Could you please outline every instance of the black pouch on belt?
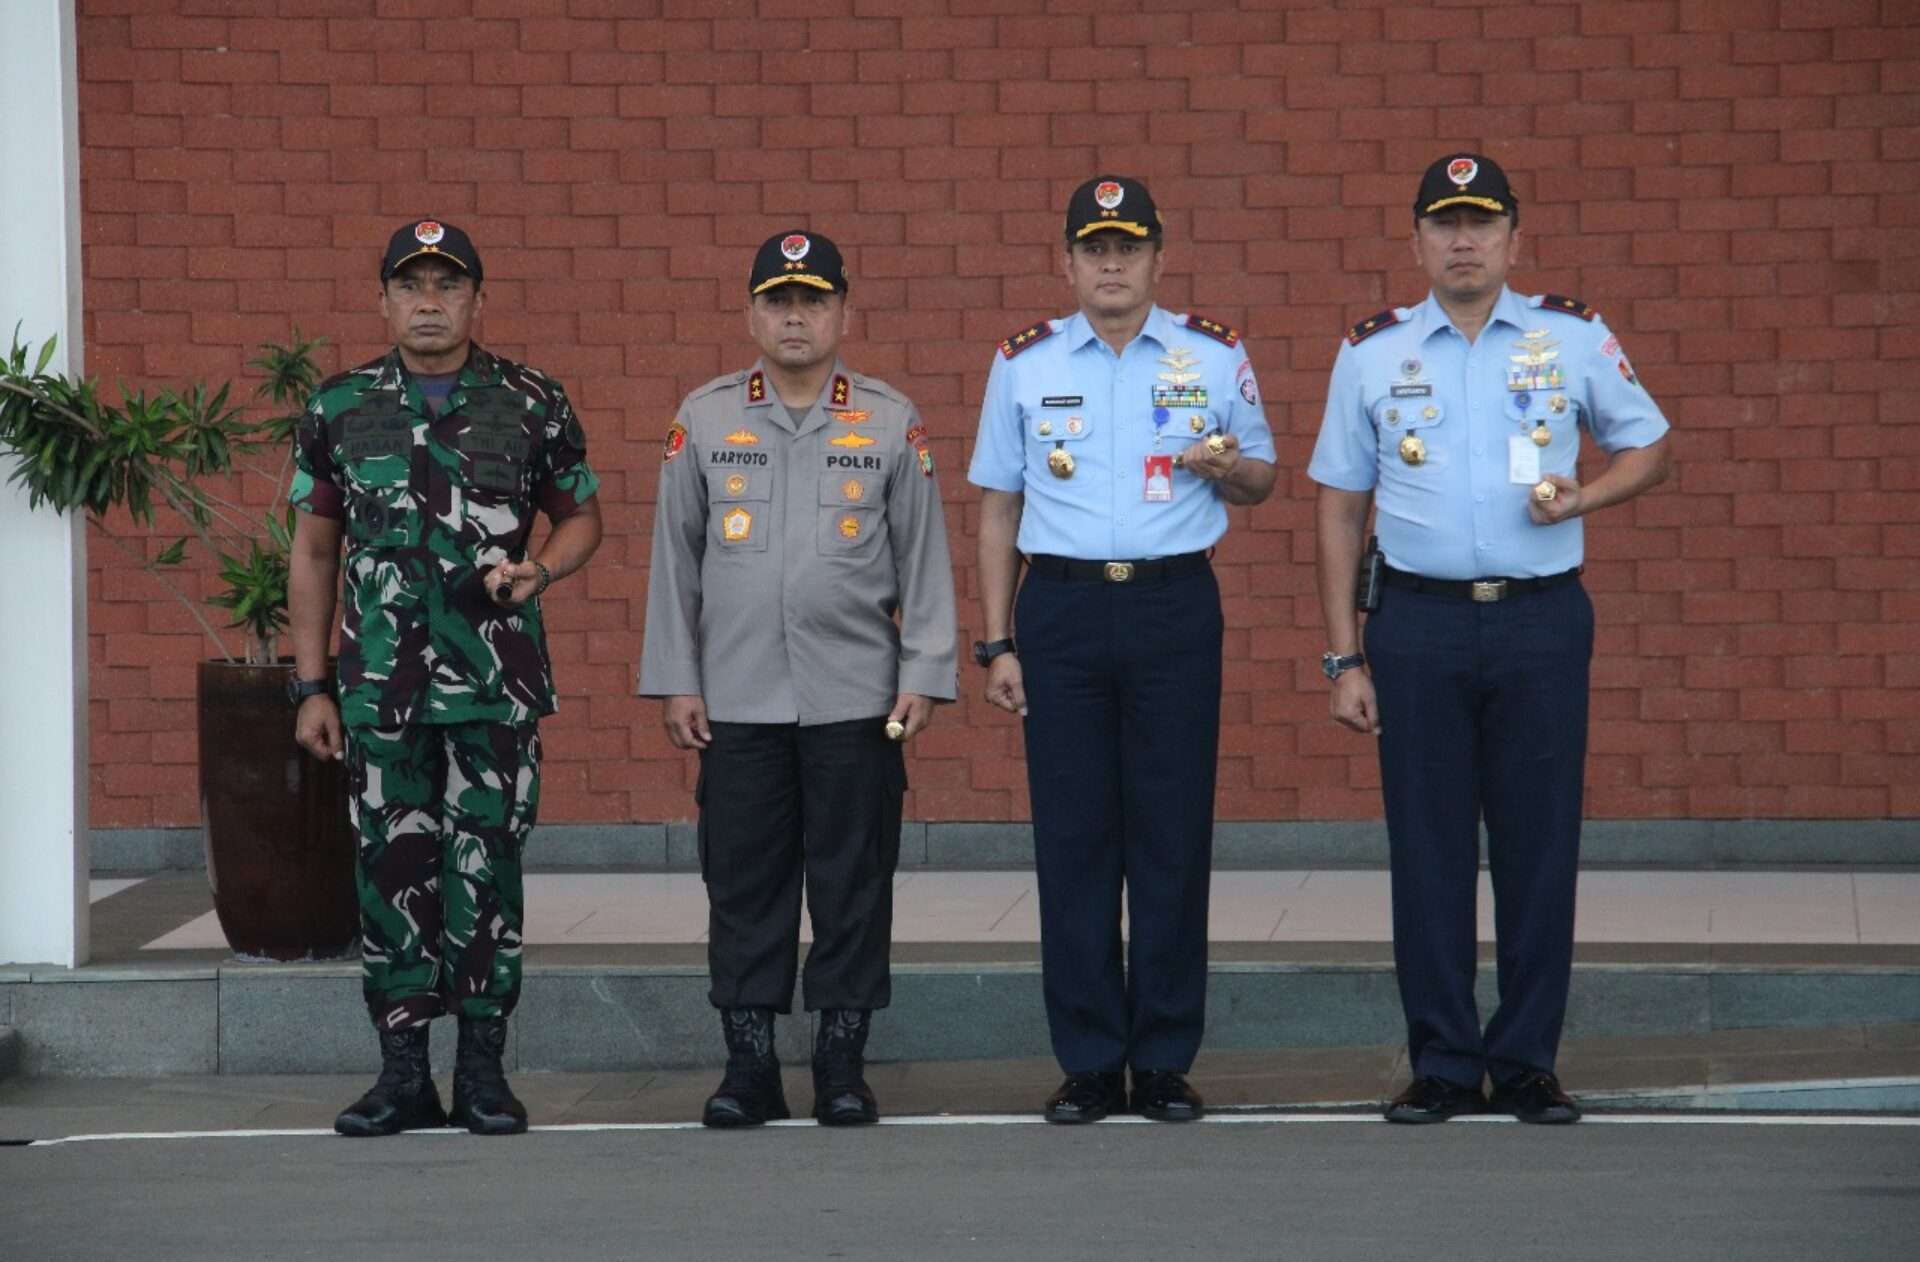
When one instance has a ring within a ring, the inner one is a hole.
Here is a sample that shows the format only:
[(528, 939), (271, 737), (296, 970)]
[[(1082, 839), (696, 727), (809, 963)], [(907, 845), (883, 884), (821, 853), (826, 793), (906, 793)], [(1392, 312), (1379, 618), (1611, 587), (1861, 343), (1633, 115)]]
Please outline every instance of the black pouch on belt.
[(1359, 564), (1356, 591), (1356, 609), (1361, 612), (1370, 613), (1378, 610), (1383, 582), (1383, 557), (1378, 545), (1377, 536), (1369, 536), (1368, 543)]

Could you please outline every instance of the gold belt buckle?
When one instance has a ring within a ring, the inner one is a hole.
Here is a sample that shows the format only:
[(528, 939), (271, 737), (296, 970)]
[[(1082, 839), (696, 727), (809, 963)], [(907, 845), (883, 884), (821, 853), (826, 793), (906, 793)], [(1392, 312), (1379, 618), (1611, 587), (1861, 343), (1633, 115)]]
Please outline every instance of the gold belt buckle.
[(1505, 597), (1507, 584), (1504, 579), (1490, 581), (1474, 581), (1471, 587), (1471, 596), (1473, 601), (1481, 603), (1498, 602)]
[(1118, 561), (1110, 561), (1105, 563), (1104, 574), (1106, 581), (1114, 583), (1124, 583), (1133, 579), (1135, 566), (1130, 562)]

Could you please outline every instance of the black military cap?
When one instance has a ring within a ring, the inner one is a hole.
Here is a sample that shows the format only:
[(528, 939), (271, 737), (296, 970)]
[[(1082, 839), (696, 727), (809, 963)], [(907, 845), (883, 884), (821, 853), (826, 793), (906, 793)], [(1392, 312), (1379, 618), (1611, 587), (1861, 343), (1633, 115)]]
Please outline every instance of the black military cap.
[(1416, 220), (1456, 205), (1465, 205), (1517, 218), (1517, 202), (1503, 170), (1489, 157), (1472, 153), (1459, 153), (1440, 158), (1426, 169), (1413, 207)]
[(430, 218), (408, 223), (394, 232), (389, 242), (380, 270), (380, 278), (384, 283), (408, 262), (421, 257), (435, 257), (451, 262), (470, 274), (477, 287), (484, 277), (481, 260), (471, 240), (462, 229)]
[(1158, 239), (1162, 234), (1161, 218), (1144, 183), (1126, 177), (1103, 175), (1084, 182), (1072, 195), (1067, 210), (1065, 235), (1069, 244), (1103, 230), (1121, 231), (1136, 237)]
[(773, 235), (758, 249), (749, 279), (750, 295), (757, 295), (784, 284), (797, 283), (830, 292), (847, 293), (848, 281), (842, 256), (834, 243), (825, 236), (796, 229)]

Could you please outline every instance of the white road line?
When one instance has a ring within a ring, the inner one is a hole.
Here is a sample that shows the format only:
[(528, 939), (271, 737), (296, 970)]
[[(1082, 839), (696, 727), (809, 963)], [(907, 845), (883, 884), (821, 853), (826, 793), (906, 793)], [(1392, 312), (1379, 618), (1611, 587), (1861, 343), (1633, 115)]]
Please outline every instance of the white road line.
[[(1800, 1115), (1713, 1113), (1588, 1114), (1581, 1125), (1812, 1127), (1920, 1127), (1920, 1117), (1836, 1114)], [(100, 1133), (33, 1140), (27, 1146), (42, 1147), (81, 1143), (179, 1140), (336, 1137), (331, 1129), (264, 1129), (244, 1130)], [(1216, 1113), (1201, 1119), (1201, 1124), (1237, 1125), (1348, 1124), (1387, 1124), (1377, 1113), (1312, 1112), (1278, 1113)], [(930, 1115), (882, 1119), (880, 1125), (894, 1127), (993, 1126), (1045, 1125), (1041, 1116), (1026, 1113), (993, 1115)], [(571, 1134), (629, 1132), (699, 1131), (705, 1128), (698, 1122), (592, 1123), (533, 1126), (533, 1133)], [(1518, 1124), (1512, 1116), (1484, 1115), (1452, 1119), (1457, 1124)], [(1098, 1125), (1166, 1125), (1131, 1116), (1110, 1118)], [(427, 1137), (459, 1137), (466, 1133), (456, 1127), (407, 1133)], [(769, 1129), (811, 1128), (817, 1125), (808, 1119), (771, 1123)]]

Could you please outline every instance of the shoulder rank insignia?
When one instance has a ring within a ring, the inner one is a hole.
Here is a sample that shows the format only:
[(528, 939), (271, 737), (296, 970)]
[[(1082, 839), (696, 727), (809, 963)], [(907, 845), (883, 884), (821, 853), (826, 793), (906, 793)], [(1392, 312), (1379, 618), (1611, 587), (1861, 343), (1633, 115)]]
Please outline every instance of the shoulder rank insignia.
[(766, 386), (763, 372), (755, 371), (750, 376), (747, 383), (747, 399), (749, 403), (759, 403), (766, 400)]
[(1597, 316), (1597, 311), (1583, 301), (1575, 298), (1552, 294), (1542, 295), (1539, 305), (1544, 308), (1558, 311), (1575, 316), (1587, 321), (1593, 321)]
[(1189, 314), (1186, 320), (1187, 327), (1204, 334), (1230, 347), (1237, 346), (1240, 339), (1238, 331), (1205, 317)]
[(843, 375), (836, 375), (833, 380), (830, 399), (832, 406), (837, 408), (846, 406), (850, 399), (850, 383), (847, 377)]
[(1390, 308), (1353, 325), (1348, 332), (1347, 339), (1350, 345), (1357, 345), (1375, 333), (1399, 323), (1400, 319), (1395, 309)]
[(1050, 336), (1053, 331), (1050, 321), (1042, 321), (1003, 341), (999, 347), (1004, 358), (1010, 359), (1033, 344)]

